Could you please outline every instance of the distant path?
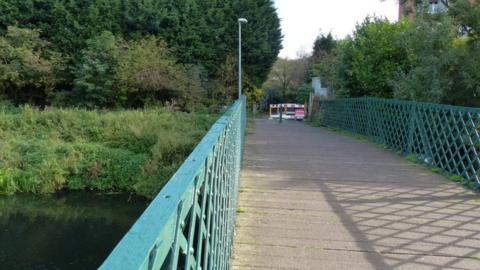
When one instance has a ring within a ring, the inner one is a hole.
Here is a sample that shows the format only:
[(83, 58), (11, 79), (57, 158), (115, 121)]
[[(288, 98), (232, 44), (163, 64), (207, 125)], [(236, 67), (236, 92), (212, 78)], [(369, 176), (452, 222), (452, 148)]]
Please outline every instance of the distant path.
[(480, 269), (480, 197), (419, 165), (409, 163), (401, 157), (377, 146), (320, 128), (314, 128), (298, 122), (286, 121), (281, 125), (274, 121), (263, 119), (255, 121), (255, 132), (247, 137), (246, 153), (242, 174), (233, 269), (326, 269), (330, 270), (341, 269), (355, 270), (364, 269)]

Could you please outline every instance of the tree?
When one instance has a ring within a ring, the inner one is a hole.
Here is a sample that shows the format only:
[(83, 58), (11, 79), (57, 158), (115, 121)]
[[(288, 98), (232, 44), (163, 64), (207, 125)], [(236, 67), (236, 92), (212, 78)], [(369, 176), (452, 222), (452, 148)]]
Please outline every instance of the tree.
[(238, 79), (237, 74), (238, 74), (237, 70), (236, 59), (232, 56), (228, 56), (225, 61), (225, 62), (220, 65), (217, 71), (216, 77), (217, 79), (217, 83), (215, 87), (211, 93), (211, 97), (216, 100), (220, 101), (229, 102), (233, 100), (237, 97), (237, 83), (236, 85)]
[(62, 64), (60, 60), (60, 56), (49, 49), (49, 43), (41, 39), (39, 30), (33, 30), (14, 27), (8, 27), (6, 35), (0, 38), (0, 95), (4, 95), (16, 104), (24, 103), (28, 102), (34, 104), (41, 105), (45, 105), (48, 98), (52, 93), (58, 81), (56, 77), (56, 72), (62, 70)]
[(336, 46), (335, 41), (331, 33), (329, 33), (326, 35), (322, 34), (317, 37), (314, 43), (312, 57), (311, 56), (312, 62), (316, 63), (320, 62), (326, 57), (330, 54), (332, 53)]
[(267, 79), (269, 72), (276, 61), (279, 52), (282, 48), (282, 36), (280, 28), (280, 21), (272, 0), (232, 0), (233, 12), (232, 17), (225, 18), (232, 18), (227, 28), (230, 34), (229, 40), (234, 41), (229, 46), (230, 50), (236, 51), (237, 33), (237, 22), (236, 18), (243, 17), (247, 18), (249, 22), (243, 29), (243, 35), (242, 39), (243, 45), (244, 64), (245, 75), (252, 85), (259, 86)]
[(304, 104), (308, 102), (310, 94), (313, 90), (310, 84), (302, 84), (298, 89), (296, 93), (296, 103), (300, 104)]
[(151, 36), (139, 41), (131, 41), (126, 44), (119, 55), (118, 60), (118, 69), (115, 76), (115, 80), (118, 81), (122, 93), (126, 93), (128, 97), (127, 105), (138, 107), (155, 101), (168, 102), (174, 101), (179, 102), (183, 106), (193, 98), (202, 99), (203, 91), (200, 80), (199, 74), (194, 71), (189, 72), (185, 66), (178, 64), (163, 40)]
[(449, 20), (445, 17), (441, 23), (430, 18), (417, 19), (411, 28), (406, 31), (399, 39), (399, 43), (408, 49), (406, 56), (407, 61), (410, 63), (411, 69), (407, 70), (399, 71), (397, 76), (391, 81), (394, 88), (394, 94), (396, 98), (424, 101), (441, 102), (445, 94), (452, 85), (448, 73), (454, 68), (455, 62), (455, 57), (452, 53), (452, 38), (456, 35)]
[(452, 1), (453, 3), (449, 9), (449, 14), (454, 20), (456, 24), (460, 26), (463, 32), (467, 34), (471, 41), (480, 41), (480, 5), (476, 4), (471, 4), (470, 0), (458, 0), (456, 1)]
[(111, 32), (105, 31), (99, 36), (87, 41), (87, 48), (82, 51), (82, 55), (76, 66), (74, 73), (75, 76), (73, 94), (75, 104), (92, 108), (100, 107), (101, 108), (118, 106), (123, 98), (116, 90), (115, 82), (116, 68), (119, 56), (118, 51), (118, 43), (115, 37)]
[[(78, 85), (79, 81), (74, 82), (74, 78), (80, 76), (79, 63), (86, 60), (85, 52), (92, 49), (90, 41), (98, 37), (99, 33), (110, 32), (117, 38), (134, 42), (150, 36), (164, 40), (168, 45), (170, 52), (177, 61), (186, 67), (196, 67), (212, 82), (218, 79), (218, 75), (223, 73), (221, 69), (224, 63), (231, 65), (232, 56), (236, 55), (238, 38), (237, 17), (247, 17), (250, 23), (244, 27), (243, 36), (244, 66), (246, 86), (251, 89), (262, 84), (274, 63), (281, 48), (281, 39), (280, 22), (272, 0), (94, 0), (87, 1), (29, 0), (2, 0), (0, 4), (0, 35), (5, 34), (7, 26), (12, 25), (40, 30), (40, 37), (50, 43), (53, 50), (61, 53), (72, 74), (63, 74), (66, 82), (62, 84), (62, 90), (70, 90)], [(108, 106), (103, 103), (99, 106)]]
[(313, 52), (310, 61), (310, 77), (320, 77), (323, 84), (329, 86), (333, 90), (334, 86), (334, 82), (336, 78), (337, 72), (337, 57), (336, 53), (337, 45), (337, 41), (333, 39), (333, 37), (330, 32), (328, 35), (321, 34), (317, 38), (314, 43), (313, 48)]
[[(279, 58), (272, 69), (268, 79), (262, 87), (265, 91), (271, 95), (278, 96), (282, 99), (282, 102), (294, 102), (297, 97), (297, 90), (307, 81), (308, 75), (308, 58), (304, 57), (305, 58), (293, 59), (289, 59)], [(269, 94), (266, 99), (270, 99)]]
[(291, 64), (291, 60), (279, 58), (277, 62), (275, 64), (272, 70), (272, 75), (271, 80), (279, 86), (282, 98), (286, 103), (287, 94), (288, 90), (292, 87), (293, 73), (293, 67)]
[(393, 93), (390, 83), (397, 72), (408, 68), (408, 63), (405, 57), (407, 49), (396, 41), (409, 26), (409, 23), (405, 20), (398, 23), (390, 23), (387, 19), (371, 18), (367, 17), (362, 24), (358, 24), (351, 40), (346, 42), (343, 46), (344, 51), (341, 56), (339, 64), (342, 70), (343, 87), (347, 87), (351, 96), (365, 96), (392, 97)]
[(395, 97), (405, 99), (468, 106), (480, 106), (480, 63), (479, 43), (475, 38), (467, 37), (458, 37), (458, 23), (449, 16), (444, 14), (433, 18), (429, 16), (419, 17), (415, 20), (413, 27), (403, 35), (400, 41), (404, 46), (409, 48), (407, 57), (412, 66), (410, 70), (399, 74), (393, 82)]

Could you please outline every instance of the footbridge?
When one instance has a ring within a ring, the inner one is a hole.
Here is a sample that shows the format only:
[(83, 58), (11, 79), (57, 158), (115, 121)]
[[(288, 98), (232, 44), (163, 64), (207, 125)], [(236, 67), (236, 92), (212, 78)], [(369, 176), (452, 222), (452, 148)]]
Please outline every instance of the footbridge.
[(245, 103), (243, 99), (236, 102), (228, 112), (219, 120), (103, 264), (100, 269), (404, 269), (480, 269), (480, 197), (474, 190), (479, 184), (479, 110), (419, 103), (371, 99), (353, 99), (324, 102), (314, 117), (328, 127), (312, 127), (302, 122), (256, 119), (244, 143), (245, 125)]

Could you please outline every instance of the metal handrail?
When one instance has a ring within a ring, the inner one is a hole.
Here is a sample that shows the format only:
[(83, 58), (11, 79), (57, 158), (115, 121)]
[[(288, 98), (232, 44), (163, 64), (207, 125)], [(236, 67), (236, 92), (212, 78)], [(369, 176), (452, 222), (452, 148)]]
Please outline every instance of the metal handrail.
[(383, 144), (394, 150), (415, 156), (420, 160), (432, 166), (440, 168), (449, 173), (461, 176), (466, 184), (470, 184), (480, 187), (480, 137), (479, 133), (480, 123), (480, 109), (420, 102), (364, 97), (321, 101), (319, 114), (326, 126), (338, 128), (366, 136), (375, 142)]
[(240, 170), (243, 149), (246, 120), (245, 97), (241, 97), (212, 127), (174, 175), (131, 228), (100, 267), (101, 270), (144, 269), (229, 269), (232, 248)]

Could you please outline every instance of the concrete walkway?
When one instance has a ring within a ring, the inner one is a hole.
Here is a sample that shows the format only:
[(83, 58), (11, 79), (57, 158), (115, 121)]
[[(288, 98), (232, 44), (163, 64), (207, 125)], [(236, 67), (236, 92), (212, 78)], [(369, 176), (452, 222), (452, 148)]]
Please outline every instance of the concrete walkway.
[(480, 269), (480, 196), (469, 191), (419, 165), (412, 164), (401, 157), (378, 146), (320, 128), (313, 128), (299, 122), (287, 121), (280, 125), (274, 121), (264, 119), (256, 121), (254, 134), (248, 134), (244, 167), (242, 173), (233, 269), (346, 269), (350, 270), (367, 269)]

